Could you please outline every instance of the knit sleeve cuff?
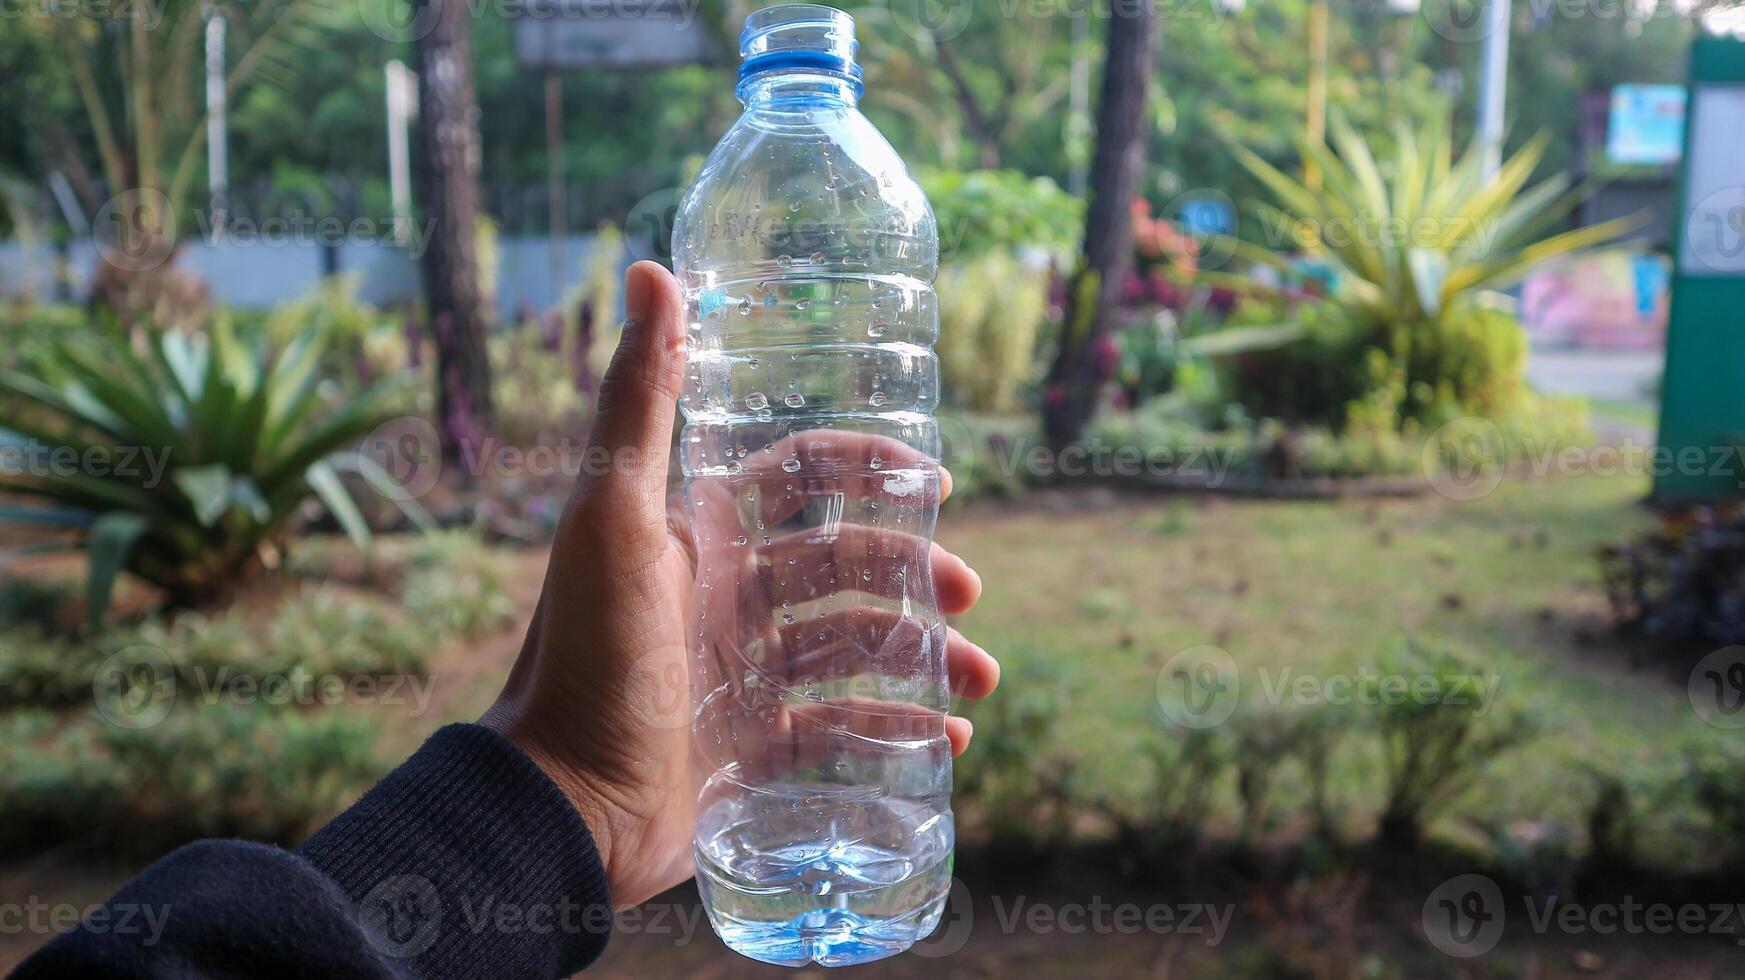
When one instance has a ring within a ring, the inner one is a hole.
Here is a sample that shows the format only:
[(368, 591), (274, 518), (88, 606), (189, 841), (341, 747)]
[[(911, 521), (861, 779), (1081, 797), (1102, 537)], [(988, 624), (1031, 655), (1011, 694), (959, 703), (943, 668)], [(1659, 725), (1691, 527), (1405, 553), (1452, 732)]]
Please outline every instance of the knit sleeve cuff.
[(437, 731), (416, 754), (298, 849), (299, 853), (338, 884), (357, 906), (359, 920), (379, 952), (404, 962), (415, 976), (434, 978), (546, 978), (573, 974), (594, 960), (604, 948), (613, 920), (605, 873), (588, 828), (563, 794), (527, 756), (499, 734), (477, 725), (454, 724)]

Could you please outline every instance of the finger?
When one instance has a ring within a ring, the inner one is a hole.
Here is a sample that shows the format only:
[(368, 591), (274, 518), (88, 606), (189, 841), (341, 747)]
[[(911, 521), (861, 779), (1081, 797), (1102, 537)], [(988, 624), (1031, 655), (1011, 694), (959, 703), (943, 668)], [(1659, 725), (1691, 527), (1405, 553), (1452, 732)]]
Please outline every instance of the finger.
[[(925, 635), (933, 631), (918, 620), (890, 610), (862, 606), (777, 627), (780, 650), (767, 667), (789, 681), (802, 680), (819, 683), (864, 673), (903, 675), (927, 668), (920, 660)], [(990, 696), (1000, 681), (1000, 668), (997, 660), (954, 628), (944, 628), (945, 662), (949, 697), (977, 700)], [(931, 707), (943, 706), (928, 698)]]
[(953, 628), (948, 633), (946, 652), (947, 676), (954, 697), (980, 701), (992, 694), (999, 684), (1001, 669), (998, 660), (978, 645), (966, 639)]
[(971, 609), (982, 595), (983, 586), (980, 577), (963, 559), (934, 542), (930, 549), (930, 560), (940, 613), (947, 615), (958, 615)]
[(936, 460), (907, 443), (887, 435), (839, 430), (813, 429), (791, 434), (768, 445), (764, 451), (750, 453), (744, 466), (745, 479), (759, 488), (762, 520), (773, 525), (787, 519), (812, 501), (838, 494), (856, 500), (866, 498), (893, 500), (901, 506), (918, 509), (936, 506), (944, 497), (943, 488), (948, 477)]
[(765, 594), (778, 601), (802, 602), (844, 592), (859, 592), (889, 598), (923, 600), (931, 589), (937, 594), (939, 611), (950, 616), (967, 611), (981, 595), (981, 579), (961, 559), (918, 535), (859, 524), (840, 524), (830, 530), (814, 529), (783, 535), (755, 548), (754, 559)]
[(607, 481), (658, 507), (665, 493), (671, 432), (684, 363), (682, 295), (670, 272), (655, 263), (639, 260), (625, 274), (626, 319), (621, 340), (602, 381), (597, 412), (590, 441), (594, 451), (611, 455)]
[(952, 756), (955, 758), (962, 755), (968, 749), (973, 733), (973, 724), (966, 718), (958, 716), (948, 716), (945, 721), (945, 733), (950, 743)]

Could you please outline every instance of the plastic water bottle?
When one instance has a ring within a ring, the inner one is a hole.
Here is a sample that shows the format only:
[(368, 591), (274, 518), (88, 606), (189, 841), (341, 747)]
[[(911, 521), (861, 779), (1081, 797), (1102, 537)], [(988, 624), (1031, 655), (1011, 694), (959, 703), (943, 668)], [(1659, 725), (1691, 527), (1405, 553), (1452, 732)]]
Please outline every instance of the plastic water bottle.
[(682, 454), (698, 555), (690, 676), (698, 816), (694, 845), (698, 886), (715, 930), (729, 947), (758, 960), (786, 965), (859, 963), (897, 954), (935, 929), (950, 888), (954, 840), (943, 625), (928, 559), (939, 499), (936, 336), (937, 232), (931, 208), (895, 152), (856, 107), (863, 89), (850, 16), (827, 6), (782, 4), (753, 13), (743, 30), (738, 88), (745, 111), (709, 156), (679, 206), (674, 229), (675, 268), (685, 291), (689, 320)]

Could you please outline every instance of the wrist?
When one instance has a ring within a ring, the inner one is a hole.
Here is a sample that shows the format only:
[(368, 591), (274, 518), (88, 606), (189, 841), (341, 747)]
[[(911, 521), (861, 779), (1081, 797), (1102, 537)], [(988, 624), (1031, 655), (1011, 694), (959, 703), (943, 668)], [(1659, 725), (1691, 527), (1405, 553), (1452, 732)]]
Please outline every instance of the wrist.
[(572, 767), (564, 765), (540, 740), (514, 721), (500, 703), (492, 706), (477, 723), (493, 730), (516, 746), (559, 790), (585, 824), (593, 841), (597, 856), (607, 880), (611, 881), (612, 865), (612, 843), (615, 836), (613, 814), (616, 808)]

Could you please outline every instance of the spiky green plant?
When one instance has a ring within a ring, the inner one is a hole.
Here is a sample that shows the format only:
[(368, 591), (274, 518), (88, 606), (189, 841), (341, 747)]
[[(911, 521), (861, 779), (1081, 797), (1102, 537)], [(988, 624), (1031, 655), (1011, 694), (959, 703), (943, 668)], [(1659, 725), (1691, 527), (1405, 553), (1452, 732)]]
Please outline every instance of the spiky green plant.
[(353, 540), (368, 546), (370, 527), (338, 474), (348, 470), (397, 502), (414, 522), (428, 524), (429, 516), (404, 494), (392, 476), (365, 455), (341, 451), (397, 413), (398, 388), (380, 385), (336, 403), (321, 390), (316, 366), (319, 342), (307, 336), (270, 350), (239, 342), (222, 323), (200, 336), (170, 330), (150, 337), (144, 358), (122, 341), (89, 334), (79, 343), (60, 341), (39, 373), (0, 372), (0, 429), (0, 443), (26, 448), (40, 464), (0, 468), (0, 491), (41, 499), (47, 506), (0, 506), (0, 519), (73, 530), (72, 545), (88, 552), (87, 608), (93, 625), (101, 618), (118, 572), (125, 569), (164, 589), (173, 604), (194, 605), (213, 599), (285, 548), (288, 523), (307, 499), (317, 496)]
[(1525, 410), (1533, 398), (1525, 383), (1526, 342), (1519, 324), (1495, 292), (1542, 264), (1613, 243), (1638, 222), (1628, 217), (1572, 230), (1559, 230), (1570, 211), (1593, 190), (1560, 173), (1530, 184), (1548, 140), (1535, 137), (1487, 176), (1478, 144), (1458, 154), (1441, 118), (1398, 129), (1391, 155), (1381, 161), (1344, 118), (1332, 119), (1330, 143), (1300, 141), (1305, 169), (1320, 174), (1320, 186), (1285, 174), (1245, 149), (1236, 148), (1237, 157), (1270, 190), (1276, 201), (1259, 209), (1270, 248), (1235, 242), (1235, 251), (1258, 262), (1294, 271), (1296, 261), (1270, 249), (1283, 249), (1324, 263), (1332, 283), (1326, 301), (1299, 308), (1284, 328), (1242, 339), (1228, 377), (1233, 397), (1252, 412), (1312, 424), (1403, 431), (1455, 415), (1505, 416)]
[[(1327, 262), (1337, 273), (1333, 297), (1379, 323), (1419, 322), (1440, 317), (1480, 291), (1507, 286), (1540, 264), (1611, 243), (1640, 223), (1636, 217), (1622, 218), (1571, 230), (1554, 230), (1594, 188), (1572, 185), (1568, 175), (1560, 172), (1528, 186), (1550, 139), (1542, 132), (1486, 176), (1482, 148), (1476, 140), (1456, 158), (1453, 139), (1439, 115), (1421, 126), (1399, 125), (1391, 159), (1378, 160), (1362, 136), (1339, 114), (1331, 119), (1331, 144), (1299, 140), (1301, 156), (1320, 176), (1320, 188), (1285, 174), (1245, 148), (1235, 147), (1237, 159), (1271, 191), (1277, 203), (1261, 207), (1262, 222), (1285, 244)], [(1246, 243), (1238, 246), (1242, 254), (1268, 264), (1290, 268), (1282, 256)]]

